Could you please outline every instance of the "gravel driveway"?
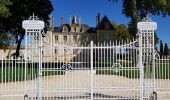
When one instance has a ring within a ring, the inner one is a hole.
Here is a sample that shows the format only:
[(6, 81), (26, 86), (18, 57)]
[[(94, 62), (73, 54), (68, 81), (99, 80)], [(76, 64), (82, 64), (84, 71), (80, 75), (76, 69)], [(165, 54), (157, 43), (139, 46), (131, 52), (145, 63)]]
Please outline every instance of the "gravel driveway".
[[(139, 79), (129, 79), (124, 77), (111, 75), (93, 75), (93, 81), (90, 76), (91, 75), (89, 71), (85, 70), (80, 70), (78, 71), (67, 71), (65, 75), (60, 75), (48, 76), (44, 77), (41, 79), (41, 83), (38, 83), (38, 78), (34, 80), (30, 81), (27, 81), (26, 88), (27, 86), (27, 91), (23, 91), (25, 86), (24, 82), (17, 82), (5, 83), (7, 84), (1, 83), (0, 86), (0, 100), (24, 100), (24, 94), (28, 94), (30, 98), (32, 98), (36, 97), (38, 92), (38, 88), (40, 88), (43, 92), (40, 94), (44, 97), (43, 100), (81, 100), (86, 100), (90, 98), (91, 86), (91, 79), (93, 82), (93, 89), (94, 93), (93, 95), (95, 99), (96, 100), (100, 99), (101, 100), (105, 100), (100, 98), (119, 98), (123, 100), (128, 99), (129, 99), (133, 100), (138, 98), (139, 96), (139, 89), (140, 84)], [(168, 93), (160, 94), (162, 93), (158, 94), (158, 100), (170, 100), (170, 97)], [(156, 86), (160, 86), (161, 84), (159, 83), (160, 81), (165, 83), (166, 84), (170, 84), (170, 80), (156, 80)], [(145, 97), (146, 95), (146, 97), (150, 95), (151, 94), (147, 94), (147, 88), (146, 91)], [(147, 83), (150, 80), (146, 80)], [(12, 91), (12, 90), (16, 90), (17, 91)]]

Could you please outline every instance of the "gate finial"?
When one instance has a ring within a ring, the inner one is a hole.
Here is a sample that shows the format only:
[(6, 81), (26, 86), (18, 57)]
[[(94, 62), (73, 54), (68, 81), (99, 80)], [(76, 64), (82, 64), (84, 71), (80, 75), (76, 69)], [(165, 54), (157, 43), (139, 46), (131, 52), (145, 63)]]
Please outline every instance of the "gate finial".
[(38, 16), (35, 16), (34, 12), (32, 13), (34, 14), (27, 19), (32, 20), (39, 20)]
[(149, 16), (148, 14), (147, 16), (142, 19), (142, 22), (152, 22), (152, 20)]
[(34, 19), (34, 11), (33, 13), (33, 21)]

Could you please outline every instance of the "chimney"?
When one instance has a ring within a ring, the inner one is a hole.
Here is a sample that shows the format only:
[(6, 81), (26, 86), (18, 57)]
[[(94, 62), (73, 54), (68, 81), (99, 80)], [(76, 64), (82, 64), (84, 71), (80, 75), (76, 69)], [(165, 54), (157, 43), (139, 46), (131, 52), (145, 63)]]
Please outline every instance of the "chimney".
[(70, 27), (72, 23), (72, 16), (70, 16)]
[(100, 13), (98, 13), (98, 21), (100, 24)]
[(79, 16), (79, 25), (81, 25), (81, 16)]
[(53, 33), (54, 29), (54, 16), (51, 16), (51, 30)]
[(60, 20), (60, 25), (62, 26), (64, 23), (64, 18), (61, 17)]
[(100, 23), (100, 13), (98, 13), (98, 15), (96, 17), (96, 27), (97, 29)]
[(73, 23), (77, 24), (77, 20), (75, 15), (74, 20), (75, 22)]
[(96, 28), (98, 28), (98, 24), (99, 24), (98, 20), (98, 16), (96, 16)]

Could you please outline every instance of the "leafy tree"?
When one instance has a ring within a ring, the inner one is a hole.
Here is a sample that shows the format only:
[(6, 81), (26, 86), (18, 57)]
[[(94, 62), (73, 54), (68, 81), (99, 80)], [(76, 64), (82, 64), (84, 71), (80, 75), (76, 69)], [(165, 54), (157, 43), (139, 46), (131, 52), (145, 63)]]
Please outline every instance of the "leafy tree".
[(117, 29), (118, 33), (118, 40), (126, 40), (127, 38), (131, 38), (130, 34), (129, 33), (129, 32), (124, 24), (119, 24), (121, 25), (118, 25), (116, 29)]
[(164, 55), (167, 56), (168, 56), (169, 52), (167, 43), (165, 43), (164, 50)]
[(112, 21), (111, 22), (112, 25), (115, 29), (117, 26), (116, 22)]
[(122, 24), (118, 25), (113, 21), (111, 23), (113, 27), (117, 30), (117, 36), (118, 40), (124, 40), (128, 38), (131, 38), (131, 34), (130, 36), (128, 29), (127, 30), (126, 25)]
[(157, 45), (156, 47), (155, 45), (155, 50), (158, 51)]
[(162, 40), (160, 40), (160, 56), (162, 57), (164, 53)]
[(158, 37), (156, 32), (154, 32), (154, 45), (157, 46), (155, 45), (159, 43), (159, 37)]
[(8, 7), (13, 4), (12, 3), (10, 0), (1, 0), (0, 3), (0, 18), (3, 17), (7, 17), (11, 15), (10, 11), (9, 13), (9, 8)]
[(14, 39), (11, 34), (7, 34), (1, 33), (0, 36), (0, 47), (4, 47), (7, 46), (14, 41)]
[[(11, 14), (9, 11), (9, 6), (13, 5), (11, 4), (13, 3), (9, 0), (0, 0), (0, 18), (6, 18), (10, 16)], [(0, 28), (0, 45), (1, 48), (4, 48), (9, 45), (9, 38), (10, 38), (8, 34), (4, 34), (6, 33)], [(2, 26), (1, 21), (0, 23), (0, 27)]]
[(135, 1), (137, 0), (124, 0), (123, 5), (123, 11), (122, 12), (126, 17), (130, 17), (131, 19), (131, 26), (129, 26), (129, 29), (128, 27), (130, 33), (135, 37), (136, 37), (137, 29), (137, 24), (138, 20), (137, 22), (138, 19), (137, 14), (137, 10), (136, 6), (135, 6), (137, 2)]
[(25, 33), (23, 29), (22, 28), (22, 21), (26, 19), (31, 15), (34, 13), (36, 14), (34, 15), (38, 15), (38, 16), (41, 20), (45, 21), (46, 24), (48, 24), (49, 14), (52, 12), (53, 8), (50, 0), (11, 0), (12, 4), (13, 5), (9, 6), (9, 10), (11, 14), (12, 15), (7, 18), (0, 18), (0, 21), (2, 25), (0, 28), (4, 30), (3, 31), (7, 33), (7, 32), (14, 35), (15, 36), (16, 44), (17, 42), (16, 57), (20, 56), (19, 55), (19, 51), (21, 43), (25, 35)]
[(122, 1), (123, 5), (122, 12), (126, 17), (130, 17), (132, 22), (132, 23), (129, 29), (130, 29), (130, 34), (131, 32), (134, 37), (137, 32), (137, 19), (141, 19), (145, 18), (148, 14), (157, 15), (161, 15), (166, 16), (170, 15), (170, 0), (108, 0), (111, 1), (114, 3), (118, 1)]

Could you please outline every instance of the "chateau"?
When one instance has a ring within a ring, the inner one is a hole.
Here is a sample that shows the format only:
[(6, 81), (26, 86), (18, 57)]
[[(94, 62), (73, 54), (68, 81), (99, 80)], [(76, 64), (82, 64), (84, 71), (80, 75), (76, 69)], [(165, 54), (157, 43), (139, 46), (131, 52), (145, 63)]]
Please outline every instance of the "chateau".
[(107, 42), (116, 40), (117, 36), (117, 32), (115, 28), (114, 28), (109, 20), (106, 15), (100, 20), (100, 15), (99, 13), (96, 17), (96, 27), (91, 27), (85, 24), (82, 24), (81, 21), (81, 17), (73, 16), (70, 17), (70, 23), (64, 23), (64, 19), (62, 17), (60, 20), (60, 26), (58, 27), (54, 27), (54, 17), (52, 16), (50, 21), (51, 25), (50, 29), (47, 33), (47, 38), (53, 42), (54, 43), (66, 44), (73, 45), (75, 44), (80, 45), (83, 43), (89, 43), (90, 41), (94, 41), (95, 43), (102, 42)]
[[(51, 22), (51, 26), (47, 32), (46, 39), (49, 43), (58, 44), (62, 45), (62, 48), (64, 48), (64, 45), (73, 46), (75, 45), (80, 46), (85, 45), (89, 45), (90, 41), (92, 41), (95, 43), (107, 42), (114, 41), (117, 39), (117, 31), (112, 25), (107, 16), (104, 16), (100, 21), (100, 15), (99, 13), (96, 17), (96, 27), (91, 27), (85, 24), (81, 23), (81, 17), (73, 16), (70, 17), (70, 23), (64, 23), (64, 19), (62, 17), (60, 20), (60, 26), (58, 27), (54, 27), (54, 17), (51, 17), (50, 24)], [(73, 49), (69, 47), (66, 48), (68, 49), (64, 51), (60, 48), (56, 48), (59, 46), (54, 46), (52, 47), (48, 45), (50, 44), (46, 44), (45, 48), (47, 52), (43, 54), (45, 57), (45, 55), (49, 57), (46, 58), (50, 59), (51, 57), (51, 53), (55, 55), (54, 56), (58, 54), (63, 55), (76, 55), (81, 51)], [(4, 57), (8, 56), (6, 55), (11, 55), (15, 53), (15, 50), (6, 51), (2, 50), (1, 49), (1, 53), (5, 55)], [(32, 57), (29, 57), (29, 59), (33, 59), (34, 58), (38, 60), (37, 55), (36, 57), (36, 52), (34, 52)], [(52, 57), (54, 61), (57, 57)], [(25, 49), (22, 49), (22, 53), (24, 50)], [(43, 60), (50, 61), (46, 59), (45, 59)], [(34, 44), (31, 45), (34, 46)]]

